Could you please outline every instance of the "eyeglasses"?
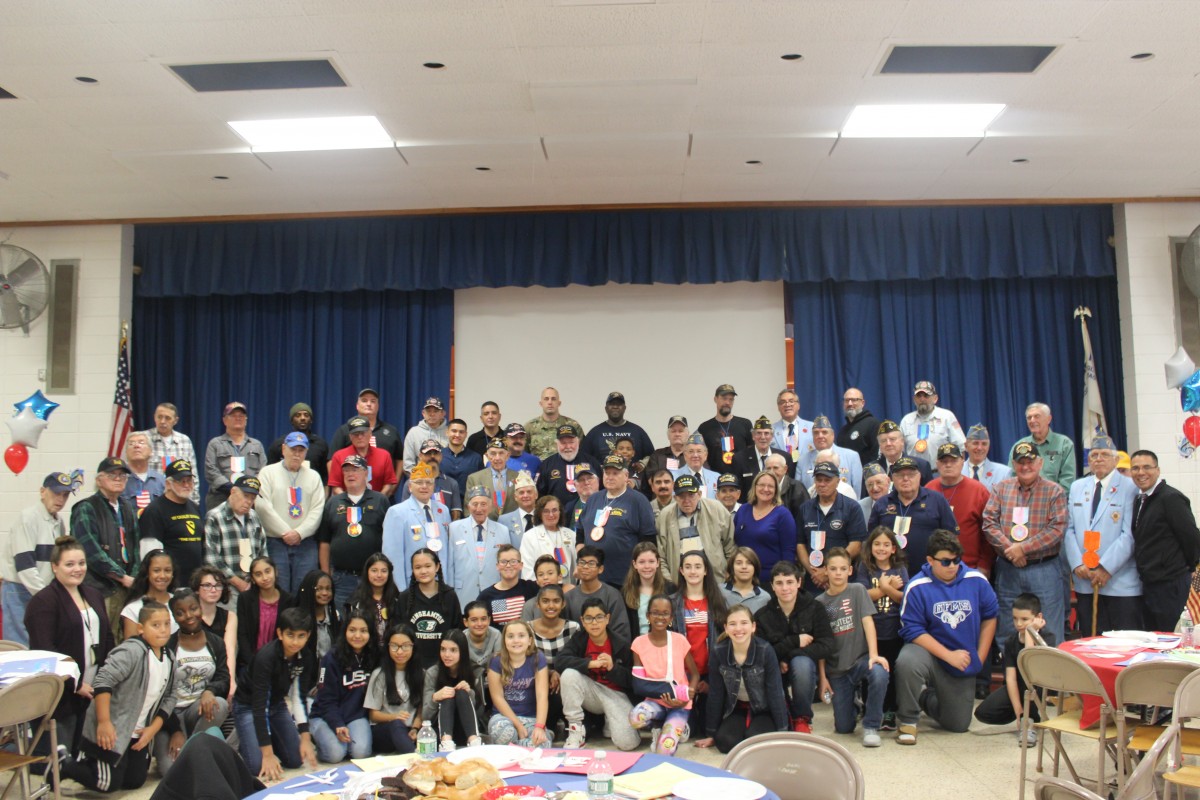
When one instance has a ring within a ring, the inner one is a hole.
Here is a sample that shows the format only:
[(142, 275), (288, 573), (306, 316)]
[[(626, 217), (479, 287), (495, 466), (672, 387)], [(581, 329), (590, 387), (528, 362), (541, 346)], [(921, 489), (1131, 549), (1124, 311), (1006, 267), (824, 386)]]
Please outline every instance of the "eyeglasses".
[(607, 615), (601, 615), (597, 616), (584, 616), (581, 621), (586, 624), (591, 624), (603, 622), (607, 619)]
[(116, 481), (124, 481), (128, 480), (129, 476), (127, 473), (117, 471), (111, 472), (103, 473), (108, 479)]
[(414, 646), (412, 643), (398, 644), (393, 644), (389, 643), (388, 648), (390, 652), (404, 652), (413, 650)]
[(497, 561), (499, 566), (513, 566), (518, 565), (522, 562), (518, 559), (505, 559)]
[(953, 558), (932, 559), (943, 567), (956, 566), (963, 562), (960, 556)]
[(210, 583), (200, 583), (197, 588), (209, 590), (216, 589), (223, 589), (223, 584), (214, 583), (208, 582)]
[(599, 567), (599, 561), (591, 559), (587, 559), (585, 560), (581, 560), (577, 562), (577, 566), (582, 567), (596, 568)]

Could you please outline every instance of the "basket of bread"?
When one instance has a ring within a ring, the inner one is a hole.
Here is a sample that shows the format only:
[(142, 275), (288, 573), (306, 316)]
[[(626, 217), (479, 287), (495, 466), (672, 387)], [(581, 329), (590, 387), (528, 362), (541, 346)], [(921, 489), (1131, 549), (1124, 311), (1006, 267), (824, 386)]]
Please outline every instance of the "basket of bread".
[(417, 762), (397, 776), (383, 779), (381, 787), (374, 795), (379, 800), (481, 800), (490, 789), (503, 786), (499, 773), (489, 762), (477, 758), (464, 760), (456, 765), (441, 757), (430, 760)]

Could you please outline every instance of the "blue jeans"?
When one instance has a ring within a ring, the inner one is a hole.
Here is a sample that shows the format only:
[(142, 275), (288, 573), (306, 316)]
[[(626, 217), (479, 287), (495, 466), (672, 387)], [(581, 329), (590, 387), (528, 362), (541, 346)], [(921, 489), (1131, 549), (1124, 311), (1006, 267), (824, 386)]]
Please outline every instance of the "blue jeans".
[(332, 576), (334, 588), (334, 604), (339, 613), (343, 613), (349, 604), (350, 599), (360, 582), (360, 577), (351, 573), (333, 568)]
[(791, 715), (793, 719), (802, 718), (811, 721), (813, 714), (812, 702), (818, 679), (818, 671), (816, 662), (806, 656), (801, 655), (792, 657), (788, 665), (788, 671), (784, 677), (791, 689)]
[(1027, 591), (1037, 596), (1041, 602), (1042, 613), (1046, 621), (1045, 630), (1055, 636), (1055, 643), (1063, 642), (1066, 613), (1063, 592), (1064, 578), (1058, 558), (1054, 557), (1040, 563), (1020, 568), (1001, 558), (997, 560), (995, 572), (999, 611), (997, 641), (1003, 644), (1015, 630), (1012, 621), (1012, 606), (1016, 596)]
[(372, 737), (375, 752), (408, 754), (415, 751), (415, 743), (409, 734), (410, 729), (407, 723), (400, 720), (395, 720), (385, 723), (379, 723), (372, 726)]
[(276, 564), (276, 585), (294, 596), (307, 573), (318, 568), (318, 545), (315, 536), (310, 536), (295, 546), (288, 546), (279, 538), (267, 537), (268, 554)]
[(22, 583), (5, 580), (0, 591), (0, 603), (2, 603), (3, 617), (4, 639), (18, 643), (28, 648), (29, 644), (28, 634), (24, 624), (25, 610), (32, 596)]
[[(267, 724), (274, 753), (284, 767), (291, 769), (300, 767), (302, 763), (300, 752), (300, 733), (285, 703), (281, 701), (270, 705), (267, 710)], [(234, 706), (235, 724), (239, 738), (239, 751), (252, 775), (258, 775), (262, 768), (262, 754), (255, 730), (252, 710), (250, 706), (239, 703), (235, 700)]]
[(364, 717), (345, 724), (351, 735), (351, 743), (346, 743), (339, 740), (333, 728), (322, 718), (312, 718), (309, 722), (309, 729), (320, 761), (327, 763), (340, 763), (348, 757), (355, 759), (367, 758), (372, 755), (372, 736), (370, 722)]
[(868, 671), (868, 656), (864, 655), (859, 659), (843, 674), (828, 678), (833, 692), (832, 702), (836, 732), (845, 734), (854, 732), (856, 721), (856, 710), (854, 702), (856, 688), (864, 679), (867, 683), (867, 695), (865, 699), (865, 711), (863, 719), (863, 728), (878, 730), (882, 722), (883, 705), (890, 678), (888, 671), (878, 664), (872, 665)]

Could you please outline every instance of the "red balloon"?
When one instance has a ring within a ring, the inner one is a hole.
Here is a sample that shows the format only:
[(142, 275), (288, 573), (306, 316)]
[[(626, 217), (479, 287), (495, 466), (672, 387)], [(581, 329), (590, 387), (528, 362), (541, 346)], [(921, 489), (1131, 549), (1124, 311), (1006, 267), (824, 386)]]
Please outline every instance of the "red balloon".
[(6, 466), (15, 474), (20, 474), (28, 464), (29, 458), (28, 450), (24, 444), (17, 443), (10, 446), (5, 450), (4, 458)]
[(1200, 447), (1200, 416), (1193, 415), (1188, 417), (1183, 424), (1183, 430), (1184, 434), (1190, 443), (1195, 447)]

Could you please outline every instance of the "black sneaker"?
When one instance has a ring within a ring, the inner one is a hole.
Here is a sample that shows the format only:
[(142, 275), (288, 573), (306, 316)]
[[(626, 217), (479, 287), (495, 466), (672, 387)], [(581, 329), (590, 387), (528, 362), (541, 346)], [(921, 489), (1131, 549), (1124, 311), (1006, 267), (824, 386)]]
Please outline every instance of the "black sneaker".
[(897, 729), (896, 720), (896, 716), (894, 712), (886, 712), (883, 716), (880, 728), (881, 731), (894, 731)]

